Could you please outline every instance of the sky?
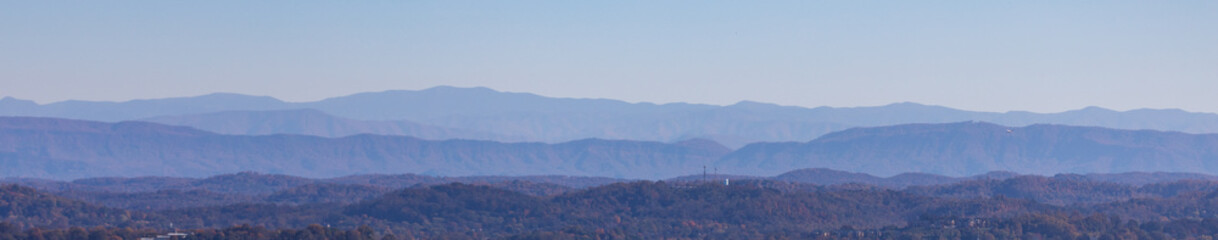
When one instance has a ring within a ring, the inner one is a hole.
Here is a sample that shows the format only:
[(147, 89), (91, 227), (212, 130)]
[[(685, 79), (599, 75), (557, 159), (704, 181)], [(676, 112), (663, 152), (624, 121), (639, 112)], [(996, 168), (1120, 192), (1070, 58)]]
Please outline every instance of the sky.
[(0, 95), (46, 103), (71, 99), (111, 101), (202, 95), (217, 92), (270, 96), (289, 101), (310, 101), (362, 92), (423, 89), (438, 86), (480, 87), (558, 97), (617, 99), (632, 102), (730, 104), (744, 100), (799, 106), (874, 106), (900, 102), (914, 102), (978, 111), (1009, 111), (1058, 112), (1092, 106), (1114, 109), (1169, 108), (1218, 113), (1218, 1), (534, 1), (119, 1), (10, 1), (0, 4)]

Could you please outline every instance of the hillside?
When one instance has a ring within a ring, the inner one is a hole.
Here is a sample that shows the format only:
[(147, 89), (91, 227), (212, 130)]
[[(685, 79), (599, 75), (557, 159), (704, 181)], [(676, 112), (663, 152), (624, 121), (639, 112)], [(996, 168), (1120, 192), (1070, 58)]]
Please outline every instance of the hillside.
[(218, 175), (205, 178), (181, 178), (147, 177), (127, 178), (113, 177), (80, 179), (68, 182), (36, 179), (0, 179), (0, 184), (15, 184), (103, 206), (131, 210), (162, 210), (222, 206), (243, 203), (300, 205), (321, 204), (348, 204), (382, 195), (395, 189), (423, 187), (453, 183), (463, 183), (481, 186), (487, 186), (533, 196), (552, 196), (581, 189), (625, 181), (620, 179), (556, 176), (529, 176), (513, 177), (491, 176), (449, 177), (432, 177), (406, 174), (394, 175), (355, 175), (338, 178), (314, 179), (283, 175), (242, 172), (243, 173)]
[(149, 220), (156, 216), (145, 213), (102, 207), (85, 202), (61, 197), (45, 193), (26, 187), (5, 184), (0, 186), (0, 217), (0, 222), (15, 222), (27, 224), (31, 226), (53, 228), (65, 228), (75, 226), (97, 226), (101, 225), (118, 226), (146, 226)]
[[(145, 237), (169, 231), (157, 223), (174, 222), (181, 232), (208, 239), (414, 239), (458, 239), (481, 238), (530, 239), (638, 238), (763, 239), (813, 238), (822, 239), (954, 238), (981, 239), (1115, 239), (1119, 236), (1142, 239), (1188, 239), (1217, 233), (1213, 181), (1209, 190), (1192, 190), (1174, 196), (1107, 200), (1098, 203), (1051, 206), (1026, 198), (1032, 196), (1100, 196), (1110, 191), (1111, 185), (1068, 177), (1054, 177), (1058, 184), (1026, 184), (1016, 179), (1025, 195), (981, 197), (946, 197), (863, 187), (793, 187), (787, 182), (744, 180), (735, 185), (647, 182), (618, 183), (546, 197), (531, 196), (490, 186), (476, 186), (457, 183), (414, 187), (370, 195), (365, 186), (311, 185), (286, 192), (330, 199), (362, 195), (362, 201), (291, 205), (244, 202), (213, 206), (132, 211), (111, 209), (11, 185), (0, 187), (0, 212), (7, 216), (0, 224), (0, 237), (7, 239), (51, 239), (128, 238)], [(128, 195), (125, 201), (145, 201), (148, 195)], [(978, 186), (973, 183), (941, 186), (945, 189)], [(1052, 185), (1066, 186), (1079, 192), (1065, 193)], [(978, 181), (986, 186), (1001, 186), (994, 181)], [(123, 203), (121, 197), (105, 201)]]

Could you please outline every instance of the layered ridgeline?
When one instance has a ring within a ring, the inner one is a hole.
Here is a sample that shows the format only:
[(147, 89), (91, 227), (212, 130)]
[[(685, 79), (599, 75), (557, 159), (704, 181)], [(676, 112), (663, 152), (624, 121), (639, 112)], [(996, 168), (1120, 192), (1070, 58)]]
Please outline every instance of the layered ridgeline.
[(956, 176), (976, 174), (992, 171), (1008, 171), (1029, 174), (1082, 173), (1105, 173), (1139, 171), (1218, 173), (1218, 134), (1190, 134), (1174, 132), (1118, 130), (1102, 128), (1053, 125), (1036, 125), (1014, 128), (978, 122), (943, 124), (915, 124), (868, 128), (858, 128), (832, 133), (805, 143), (762, 143), (749, 145), (720, 159), (715, 165), (742, 173), (757, 175), (771, 175), (795, 168), (820, 167), (887, 176), (907, 172), (920, 172)]
[[(752, 102), (742, 102), (728, 106), (689, 104), (671, 104), (629, 103), (615, 100), (552, 98), (523, 93), (506, 93), (484, 88), (437, 87), (425, 90), (364, 93), (310, 102), (284, 102), (273, 98), (230, 94), (215, 94), (195, 97), (109, 102), (70, 101), (42, 104), (10, 98), (0, 99), (0, 115), (50, 117), (111, 122), (133, 120), (143, 120), (173, 125), (182, 125), (225, 134), (299, 134), (334, 137), (365, 133), (385, 135), (409, 135), (427, 139), (469, 139), (507, 141), (533, 141), (555, 143), (590, 138), (671, 142), (696, 138), (713, 139), (733, 149), (757, 141), (808, 141), (827, 133), (852, 128), (914, 123), (946, 123), (976, 120), (1011, 126), (1024, 126), (1036, 123), (1088, 126), (1136, 130), (1145, 129), (1194, 133), (1218, 133), (1218, 114), (1192, 113), (1176, 110), (1136, 110), (1121, 112), (1092, 107), (1079, 110), (1047, 114), (1024, 112), (991, 113), (965, 111), (942, 107), (905, 103), (874, 107), (840, 108), (823, 107), (813, 108), (792, 107)], [(314, 109), (320, 112), (303, 112), (299, 109)]]
[(275, 135), (263, 136), (223, 135), (187, 128), (140, 122), (105, 123), (58, 119), (17, 117), (0, 119), (0, 165), (6, 166), (0, 172), (2, 176), (36, 177), (57, 179), (102, 176), (179, 176), (196, 177), (243, 171), (254, 171), (314, 177), (329, 177), (363, 173), (415, 173), (450, 176), (479, 175), (539, 175), (554, 174), (584, 176), (606, 176), (636, 178), (657, 178), (671, 175), (675, 172), (688, 173), (730, 151), (714, 142), (694, 140), (673, 144), (634, 141), (584, 140), (555, 144), (531, 143), (509, 143), (463, 140), (431, 141), (402, 136), (361, 135), (339, 138), (327, 138), (297, 135)]
[(795, 169), (826, 168), (884, 176), (915, 172), (955, 176), (977, 175), (997, 170), (1029, 174), (1141, 172), (1173, 172), (1218, 173), (1218, 135), (1046, 125), (1011, 128), (985, 123), (918, 124), (850, 129), (802, 143), (756, 143), (734, 151), (708, 140), (691, 140), (675, 143), (591, 139), (552, 144), (457, 140), (434, 141), (402, 136), (360, 135), (338, 138), (291, 135), (246, 136), (217, 134), (190, 128), (139, 122), (108, 123), (46, 118), (0, 117), (0, 176), (64, 179), (110, 176), (167, 176), (198, 177), (243, 171), (254, 171), (312, 177), (329, 177), (373, 173), (410, 173), (450, 176), (489, 175), (554, 175), (593, 176), (638, 179), (661, 179), (703, 172), (703, 165), (725, 174), (771, 176)]
[(203, 114), (156, 117), (139, 120), (181, 126), (187, 126), (217, 133), (239, 135), (261, 135), (290, 134), (329, 137), (342, 137), (363, 134), (390, 135), (408, 136), (431, 140), (470, 139), (519, 142), (529, 139), (524, 137), (504, 136), (492, 133), (435, 126), (403, 120), (384, 121), (366, 120), (358, 120), (333, 116), (315, 109), (294, 109), (290, 110), (244, 111), (227, 111)]

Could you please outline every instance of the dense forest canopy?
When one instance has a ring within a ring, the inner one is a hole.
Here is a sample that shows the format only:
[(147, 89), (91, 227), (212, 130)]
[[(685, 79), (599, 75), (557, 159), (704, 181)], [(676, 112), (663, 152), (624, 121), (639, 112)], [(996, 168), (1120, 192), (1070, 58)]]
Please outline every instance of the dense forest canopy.
[[(355, 177), (323, 181), (285, 176), (247, 173), (203, 180), (173, 180), (152, 188), (147, 182), (124, 179), (97, 179), (68, 184), (33, 181), (0, 186), (0, 239), (131, 239), (169, 232), (168, 222), (197, 239), (438, 239), (499, 238), (530, 239), (610, 238), (743, 239), (773, 238), (778, 239), (901, 239), (935, 237), (981, 239), (1037, 238), (1056, 239), (1103, 239), (1180, 238), (1210, 236), (1218, 233), (1218, 182), (1206, 180), (1164, 181), (1138, 185), (1117, 183), (1072, 175), (972, 179), (948, 184), (895, 188), (856, 183), (824, 185), (759, 178), (734, 180), (730, 182), (693, 180), (619, 182), (585, 187), (554, 180), (535, 182), (514, 178), (459, 182), (419, 181), (409, 186), (370, 184), (386, 179)], [(588, 179), (571, 178), (578, 183)]]

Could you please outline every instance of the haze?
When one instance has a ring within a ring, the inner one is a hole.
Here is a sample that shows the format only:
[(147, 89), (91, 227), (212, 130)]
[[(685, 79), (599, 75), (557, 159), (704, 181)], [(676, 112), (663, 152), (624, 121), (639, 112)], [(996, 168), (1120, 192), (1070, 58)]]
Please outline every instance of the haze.
[(272, 96), (292, 101), (309, 101), (359, 92), (426, 88), (439, 85), (476, 86), (559, 97), (608, 98), (631, 101), (727, 104), (744, 100), (803, 106), (870, 106), (909, 101), (972, 110), (1057, 112), (1091, 105), (1120, 110), (1140, 108), (1177, 108), (1190, 111), (1217, 112), (1218, 64), (1218, 1), (1145, 2), (957, 1), (913, 2), (837, 1), (712, 2), (687, 1), (375, 2), (232, 1), (24, 1), (5, 3), (0, 12), (0, 94), (45, 103), (70, 99), (119, 101), (225, 92)]

